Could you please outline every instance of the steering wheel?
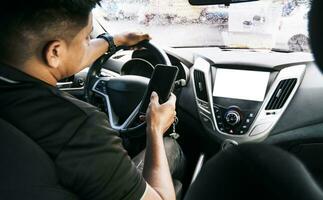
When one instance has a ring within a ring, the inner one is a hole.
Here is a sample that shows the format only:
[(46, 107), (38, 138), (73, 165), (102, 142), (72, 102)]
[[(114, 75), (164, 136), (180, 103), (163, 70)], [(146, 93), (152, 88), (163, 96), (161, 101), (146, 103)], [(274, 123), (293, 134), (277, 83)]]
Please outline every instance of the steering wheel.
[[(117, 77), (105, 77), (101, 76), (101, 70), (106, 62), (108, 61), (112, 54), (106, 53), (94, 62), (89, 69), (85, 82), (85, 98), (89, 103), (94, 104), (94, 96), (98, 95), (104, 98), (104, 111), (108, 114), (109, 122), (112, 128), (120, 132), (121, 135), (130, 138), (145, 136), (145, 122), (139, 122), (138, 118), (139, 114), (139, 110), (143, 97), (144, 92), (138, 92), (145, 90), (149, 82), (149, 79), (144, 77), (138, 76), (128, 75)], [(172, 65), (165, 51), (148, 41), (142, 41), (135, 46), (147, 49), (155, 57), (159, 64)], [(120, 116), (128, 112), (117, 112), (117, 110), (123, 108), (114, 108), (111, 104), (111, 99), (120, 99), (122, 101), (130, 101), (126, 103), (132, 104), (131, 99), (135, 99), (138, 98), (142, 100), (136, 105), (132, 106), (134, 108), (129, 116)], [(130, 90), (134, 92), (129, 96), (115, 92), (115, 90), (121, 90), (125, 91)], [(128, 47), (121, 47), (120, 49), (128, 50)], [(120, 123), (120, 119), (125, 119)]]

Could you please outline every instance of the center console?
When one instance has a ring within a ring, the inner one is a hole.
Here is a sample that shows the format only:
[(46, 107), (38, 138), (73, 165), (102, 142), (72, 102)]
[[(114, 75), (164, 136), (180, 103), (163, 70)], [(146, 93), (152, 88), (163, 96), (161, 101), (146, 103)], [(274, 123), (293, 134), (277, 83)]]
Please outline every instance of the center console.
[(229, 140), (238, 143), (250, 141), (259, 141), (264, 140), (282, 115), (292, 98), (300, 84), (305, 72), (305, 65), (298, 65), (285, 67), (279, 71), (267, 68), (262, 68), (242, 65), (220, 64), (211, 65), (208, 61), (198, 56), (195, 60), (191, 76), (194, 82), (194, 90), (199, 116), (204, 127), (210, 134), (214, 135), (222, 140)]
[[(255, 71), (234, 69), (222, 68), (214, 66), (211, 68), (212, 74), (213, 90), (212, 94), (213, 102), (213, 107), (217, 126), (220, 132), (236, 135), (243, 135), (248, 132), (265, 97), (266, 92), (268, 88), (270, 72), (264, 71)], [(229, 65), (228, 67), (235, 67)]]

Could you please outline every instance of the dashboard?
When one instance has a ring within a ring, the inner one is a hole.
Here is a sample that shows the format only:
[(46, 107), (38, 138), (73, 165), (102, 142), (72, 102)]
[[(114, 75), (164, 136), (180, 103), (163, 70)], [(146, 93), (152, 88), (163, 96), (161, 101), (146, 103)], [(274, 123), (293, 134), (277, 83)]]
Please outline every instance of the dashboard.
[[(177, 107), (194, 120), (188, 123), (192, 126), (203, 125), (198, 134), (202, 137), (206, 135), (221, 143), (229, 142), (233, 144), (264, 141), (279, 135), (301, 128), (314, 126), (322, 123), (323, 113), (316, 111), (323, 108), (323, 104), (319, 103), (322, 96), (323, 78), (316, 66), (310, 53), (291, 53), (266, 51), (234, 50), (215, 48), (164, 48), (172, 63), (179, 68), (179, 74), (176, 80), (184, 80), (185, 83), (177, 94)], [(139, 74), (132, 74), (149, 77), (155, 64), (153, 58), (145, 51), (138, 52), (124, 51), (113, 56), (106, 64), (104, 72), (110, 76), (130, 75), (134, 72)]]
[[(188, 86), (180, 99), (179, 105), (198, 120), (202, 124), (203, 128), (200, 134), (206, 134), (214, 138), (222, 144), (229, 143), (235, 144), (247, 142), (258, 142), (266, 140), (271, 136), (282, 135), (286, 132), (322, 123), (323, 114), (318, 114), (315, 110), (323, 107), (319, 101), (322, 96), (319, 90), (323, 89), (322, 74), (318, 71), (316, 66), (310, 53), (256, 52), (258, 51), (240, 50), (225, 51), (215, 48), (201, 48), (199, 49), (190, 49), (194, 54), (192, 65), (190, 68), (190, 78)], [(308, 110), (314, 111), (311, 115)], [(309, 96), (309, 91), (314, 92)], [(313, 71), (317, 71), (314, 76)], [(309, 77), (311, 72), (312, 79)], [(189, 101), (193, 98), (193, 102)]]

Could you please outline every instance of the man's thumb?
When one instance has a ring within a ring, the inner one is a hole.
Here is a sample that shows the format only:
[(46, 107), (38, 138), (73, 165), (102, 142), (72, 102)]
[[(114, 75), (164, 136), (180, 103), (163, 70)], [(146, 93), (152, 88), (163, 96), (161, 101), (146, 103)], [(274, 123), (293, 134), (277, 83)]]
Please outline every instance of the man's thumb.
[(159, 99), (158, 94), (154, 91), (153, 91), (150, 98), (151, 102), (155, 103), (159, 103)]

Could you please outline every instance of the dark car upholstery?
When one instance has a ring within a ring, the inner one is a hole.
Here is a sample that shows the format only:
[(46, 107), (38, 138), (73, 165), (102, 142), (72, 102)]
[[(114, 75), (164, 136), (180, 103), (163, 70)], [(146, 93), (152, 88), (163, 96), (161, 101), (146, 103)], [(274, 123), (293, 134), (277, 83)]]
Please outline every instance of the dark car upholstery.
[(18, 130), (13, 126), (0, 118), (0, 156), (1, 160), (0, 165), (0, 199), (22, 199), (27, 200), (44, 199), (48, 200), (77, 199), (76, 196), (67, 191), (59, 185), (56, 175), (54, 164), (46, 153), (36, 144), (24, 134)]
[(323, 15), (322, 10), (323, 12), (323, 1), (321, 0), (313, 0), (311, 10), (309, 14), (309, 27), (308, 29), (309, 31), (311, 48), (315, 58), (315, 63), (316, 61), (317, 65), (321, 70), (322, 73), (323, 71), (323, 28), (322, 23)]
[(194, 200), (198, 199), (209, 200), (213, 199), (222, 200), (234, 200), (238, 199), (259, 200), (290, 200), (294, 199), (301, 200), (323, 200), (323, 194), (321, 189), (301, 162), (291, 154), (279, 148), (261, 143), (257, 144), (244, 144), (224, 150), (208, 161), (186, 195), (185, 200)]

